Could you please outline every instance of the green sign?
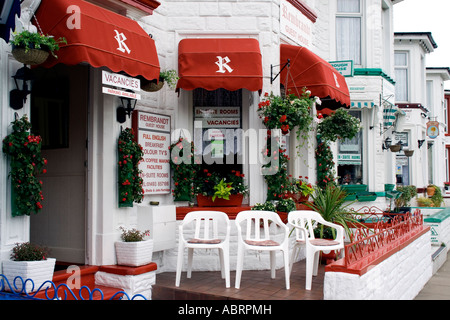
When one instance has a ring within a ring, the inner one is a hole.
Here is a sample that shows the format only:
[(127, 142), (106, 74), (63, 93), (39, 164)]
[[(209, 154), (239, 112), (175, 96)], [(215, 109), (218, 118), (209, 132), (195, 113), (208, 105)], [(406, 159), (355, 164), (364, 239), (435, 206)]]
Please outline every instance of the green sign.
[(352, 60), (346, 60), (344, 61), (334, 61), (328, 62), (340, 73), (345, 77), (353, 77), (354, 73), (353, 62)]

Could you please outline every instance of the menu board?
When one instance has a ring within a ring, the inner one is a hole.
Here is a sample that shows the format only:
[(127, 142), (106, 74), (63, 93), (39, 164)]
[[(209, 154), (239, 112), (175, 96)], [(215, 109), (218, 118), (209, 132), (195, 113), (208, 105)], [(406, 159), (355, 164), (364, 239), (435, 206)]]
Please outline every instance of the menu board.
[(140, 111), (133, 111), (133, 127), (137, 135), (138, 143), (143, 147), (143, 161), (138, 165), (142, 173), (144, 194), (166, 194), (171, 192), (170, 179), (170, 154), (169, 150), (170, 144), (170, 134), (171, 120), (170, 116)]

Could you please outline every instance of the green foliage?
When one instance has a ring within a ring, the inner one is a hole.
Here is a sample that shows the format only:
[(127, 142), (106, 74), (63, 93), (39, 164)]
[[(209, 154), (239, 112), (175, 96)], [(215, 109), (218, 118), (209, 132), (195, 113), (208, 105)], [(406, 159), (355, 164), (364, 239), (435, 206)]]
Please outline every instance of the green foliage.
[(420, 207), (429, 207), (433, 206), (433, 202), (431, 198), (424, 197), (422, 196), (417, 198), (417, 202)]
[(310, 93), (303, 89), (302, 97), (297, 97), (294, 95), (290, 95), (286, 98), (266, 93), (263, 101), (259, 103), (258, 108), (259, 115), (267, 129), (281, 129), (283, 134), (287, 134), (291, 130), (297, 127), (297, 137), (307, 137), (308, 132), (312, 122), (313, 118), (310, 113), (314, 100), (315, 99), (310, 98)]
[(179, 78), (177, 72), (174, 70), (167, 70), (165, 71), (161, 71), (160, 74), (160, 79), (161, 79), (166, 82), (171, 89), (175, 89), (176, 87), (177, 82)]
[(435, 191), (434, 193), (430, 198), (432, 202), (434, 207), (440, 207), (443, 201), (443, 198), (442, 193), (440, 188), (435, 185), (429, 185), (435, 189)]
[(269, 211), (273, 211), (273, 212), (277, 211), (276, 204), (271, 201), (267, 201), (264, 203), (257, 203), (250, 209), (253, 210), (258, 210)]
[(229, 196), (231, 195), (231, 191), (233, 190), (232, 183), (230, 182), (225, 183), (224, 179), (221, 179), (219, 183), (214, 186), (214, 189), (215, 191), (212, 197), (212, 201), (215, 201), (216, 198), (221, 198), (227, 200), (229, 200)]
[(328, 141), (323, 141), (318, 137), (318, 144), (316, 149), (315, 154), (317, 165), (317, 186), (321, 188), (325, 188), (329, 184), (335, 184), (335, 171), (334, 166), (335, 164), (333, 160), (333, 155), (330, 147)]
[(37, 213), (42, 209), (42, 202), (43, 198), (42, 189), (42, 182), (36, 175), (47, 172), (43, 167), (47, 161), (41, 156), (41, 137), (30, 134), (31, 124), (25, 114), (23, 117), (12, 122), (12, 133), (3, 139), (3, 152), (9, 156), (11, 169), (10, 176), (12, 184), (13, 202), (12, 216), (23, 215), (30, 215), (32, 212)]
[(200, 166), (193, 161), (194, 149), (194, 143), (180, 137), (177, 142), (173, 143), (169, 148), (170, 152), (170, 164), (173, 174), (174, 186), (172, 193), (175, 201), (190, 201), (194, 195), (194, 180), (196, 177)]
[(149, 230), (141, 231), (140, 231), (135, 228), (131, 229), (126, 229), (122, 227), (119, 228), (122, 232), (121, 237), (122, 241), (127, 242), (136, 242), (143, 241), (146, 236), (149, 236), (150, 232)]
[(38, 261), (45, 260), (48, 253), (49, 253), (49, 249), (45, 247), (38, 246), (29, 242), (22, 243), (16, 243), (12, 250), (11, 256), (11, 260), (16, 261)]
[(60, 49), (59, 44), (67, 44), (66, 38), (60, 37), (59, 39), (55, 39), (53, 36), (45, 35), (38, 33), (31, 32), (27, 30), (21, 31), (23, 32), (13, 34), (13, 39), (9, 42), (14, 46), (22, 48), (25, 48), (25, 52), (29, 51), (29, 49), (39, 49), (49, 51), (53, 56), (57, 58), (54, 52)]
[(360, 129), (360, 120), (357, 118), (349, 114), (349, 112), (342, 109), (338, 109), (330, 116), (326, 117), (318, 124), (317, 131), (320, 136), (322, 140), (334, 142), (338, 139), (351, 139), (356, 136)]
[(397, 187), (397, 191), (401, 192), (400, 196), (395, 200), (395, 204), (397, 208), (402, 207), (406, 207), (410, 205), (410, 203), (411, 199), (417, 195), (417, 188), (413, 185), (408, 185), (406, 186), (399, 186)]
[(229, 188), (230, 194), (241, 194), (245, 196), (248, 192), (248, 186), (245, 184), (244, 179), (245, 175), (237, 170), (232, 170), (228, 173), (211, 172), (207, 169), (203, 169), (198, 172), (195, 177), (194, 184), (194, 194), (200, 194), (206, 196), (213, 196), (217, 191), (217, 186), (221, 184), (221, 182), (223, 186), (228, 186), (232, 189)]
[(288, 212), (296, 210), (296, 205), (294, 200), (290, 198), (286, 199), (284, 199), (278, 200), (276, 206), (276, 210), (281, 212), (285, 212), (290, 213)]
[(279, 148), (271, 151), (270, 142), (266, 151), (266, 155), (272, 152), (273, 159), (277, 158), (278, 162), (278, 166), (271, 162), (269, 162), (262, 167), (266, 169), (267, 174), (264, 177), (267, 183), (268, 189), (267, 199), (282, 199), (284, 194), (289, 191), (292, 184), (289, 177), (287, 165), (290, 158), (285, 154), (287, 150)]
[[(305, 204), (316, 212), (320, 213), (324, 220), (334, 223), (342, 225), (347, 233), (350, 234), (350, 229), (349, 225), (354, 224), (358, 224), (358, 222), (352, 215), (348, 214), (349, 209), (348, 208), (353, 202), (346, 202), (345, 199), (347, 195), (346, 191), (332, 184), (328, 184), (325, 188), (316, 188), (315, 192), (312, 196), (312, 201)], [(324, 236), (324, 226), (321, 224), (319, 233), (321, 238)], [(333, 228), (333, 239), (335, 236)]]
[(118, 163), (119, 179), (118, 183), (119, 187), (119, 206), (132, 206), (133, 202), (141, 203), (143, 199), (143, 190), (142, 188), (143, 180), (141, 176), (141, 170), (139, 170), (139, 163), (143, 158), (143, 154), (142, 147), (135, 141), (133, 129), (127, 128), (121, 131), (118, 141), (118, 156), (119, 160)]

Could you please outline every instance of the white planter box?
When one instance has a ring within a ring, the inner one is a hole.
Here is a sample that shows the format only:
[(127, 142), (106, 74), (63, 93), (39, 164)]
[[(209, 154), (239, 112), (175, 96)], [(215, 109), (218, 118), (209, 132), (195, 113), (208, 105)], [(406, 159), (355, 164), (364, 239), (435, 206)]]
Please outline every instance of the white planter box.
[[(19, 275), (25, 282), (25, 291), (28, 293), (44, 289), (51, 286), (49, 283), (40, 288), (45, 281), (52, 281), (56, 258), (47, 258), (46, 260), (38, 261), (18, 261), (6, 260), (2, 262), (3, 269), (3, 273), (8, 280), (12, 289), (18, 292), (22, 290), (23, 282), (18, 278), (14, 283), (14, 279)], [(10, 287), (5, 283), (5, 290), (10, 291)], [(31, 281), (25, 281), (30, 278), (34, 284), (34, 288)]]
[(153, 246), (153, 239), (141, 241), (135, 242), (122, 242), (124, 241), (115, 242), (115, 246), (117, 261), (117, 265), (130, 266), (141, 266), (152, 262)]
[(175, 248), (176, 244), (176, 205), (166, 205), (150, 206), (138, 205), (137, 226), (139, 230), (150, 230), (150, 236), (154, 243), (153, 251), (155, 252)]

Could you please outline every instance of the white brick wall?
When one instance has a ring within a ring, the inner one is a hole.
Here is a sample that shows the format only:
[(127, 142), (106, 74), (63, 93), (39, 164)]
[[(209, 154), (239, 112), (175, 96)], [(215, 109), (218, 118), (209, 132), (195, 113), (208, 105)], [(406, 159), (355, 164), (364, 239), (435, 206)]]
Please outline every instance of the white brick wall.
[(411, 300), (416, 296), (432, 276), (432, 270), (430, 232), (427, 232), (419, 238), (400, 251), (397, 252), (379, 264), (375, 266), (361, 276), (353, 274), (338, 272), (326, 272), (324, 282), (324, 300)]

